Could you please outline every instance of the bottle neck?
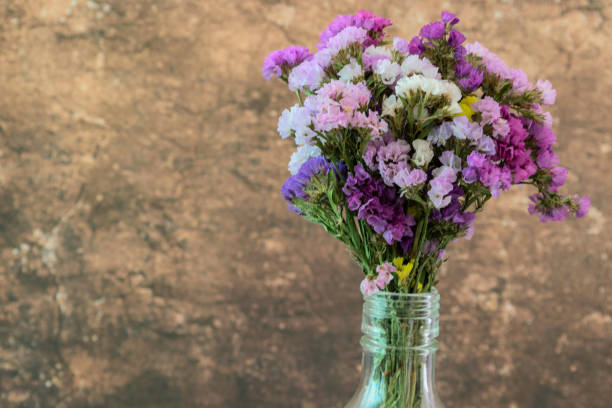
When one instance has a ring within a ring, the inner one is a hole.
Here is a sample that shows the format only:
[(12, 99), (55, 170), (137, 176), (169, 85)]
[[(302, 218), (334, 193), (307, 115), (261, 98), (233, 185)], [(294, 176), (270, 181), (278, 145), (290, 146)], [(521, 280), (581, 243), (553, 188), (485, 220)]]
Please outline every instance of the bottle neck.
[(376, 407), (393, 408), (441, 408), (435, 385), (435, 355), (438, 345), (436, 339), (438, 335), (439, 301), (439, 294), (435, 290), (431, 293), (419, 294), (406, 294), (378, 293), (364, 298), (361, 343), (363, 347), (362, 373), (360, 386), (346, 408)]
[(377, 353), (386, 352), (435, 351), (438, 346), (436, 339), (439, 332), (439, 295), (435, 288), (432, 292), (417, 294), (404, 294), (381, 292), (364, 298), (362, 326), (362, 335), (361, 343), (364, 349)]

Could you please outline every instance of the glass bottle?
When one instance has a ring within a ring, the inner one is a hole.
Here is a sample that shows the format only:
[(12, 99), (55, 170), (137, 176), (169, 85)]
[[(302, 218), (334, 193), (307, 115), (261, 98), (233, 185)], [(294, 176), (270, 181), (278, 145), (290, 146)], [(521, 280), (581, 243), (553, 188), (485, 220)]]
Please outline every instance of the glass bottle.
[(364, 297), (361, 344), (363, 349), (361, 384), (345, 408), (443, 408), (436, 391), (435, 376), (435, 353), (438, 347), (439, 294), (435, 289), (428, 293), (409, 294), (382, 292)]

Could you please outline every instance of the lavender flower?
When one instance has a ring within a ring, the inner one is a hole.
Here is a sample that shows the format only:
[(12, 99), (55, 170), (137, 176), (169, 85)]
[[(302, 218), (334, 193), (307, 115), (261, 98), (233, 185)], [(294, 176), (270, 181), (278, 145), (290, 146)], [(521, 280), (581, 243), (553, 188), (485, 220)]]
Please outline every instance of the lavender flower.
[(307, 48), (299, 46), (291, 46), (284, 49), (274, 51), (269, 54), (264, 61), (262, 68), (262, 75), (266, 80), (270, 80), (274, 75), (280, 77), (283, 73), (286, 74), (292, 69), (306, 60), (312, 58), (312, 56)]
[(330, 39), (347, 27), (353, 26), (365, 29), (368, 32), (369, 36), (365, 44), (367, 46), (376, 44), (384, 38), (383, 29), (391, 25), (391, 21), (386, 18), (376, 16), (369, 11), (361, 10), (356, 15), (340, 15), (334, 19), (330, 25), (321, 33), (319, 40), (318, 49), (323, 49), (327, 47)]

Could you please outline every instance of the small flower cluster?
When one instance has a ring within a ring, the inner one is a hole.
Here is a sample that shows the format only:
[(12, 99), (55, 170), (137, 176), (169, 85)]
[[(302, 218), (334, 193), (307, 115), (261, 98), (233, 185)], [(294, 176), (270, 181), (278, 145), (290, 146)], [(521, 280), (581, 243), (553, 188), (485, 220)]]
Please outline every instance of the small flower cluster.
[(322, 226), (331, 234), (346, 244), (366, 275), (361, 285), (364, 295), (378, 291), (417, 292), (431, 290), (449, 243), (462, 236), (470, 238), (474, 232), (474, 219), (486, 202), (516, 184), (531, 185), (538, 191), (530, 197), (529, 214), (539, 214), (542, 222), (563, 220), (571, 215), (584, 217), (590, 205), (588, 197), (564, 196), (559, 192), (567, 177), (567, 169), (558, 166), (559, 160), (553, 149), (556, 137), (552, 129), (552, 116), (542, 108), (555, 102), (556, 92), (548, 81), (530, 82), (523, 71), (509, 67), (496, 55), (478, 43), (465, 43), (466, 38), (457, 28), (459, 20), (453, 13), (443, 12), (440, 20), (427, 24), (409, 41), (397, 37), (386, 47), (384, 31), (391, 21), (362, 10), (354, 15), (339, 16), (321, 33), (317, 52), (312, 54), (304, 47), (294, 46), (271, 53), (265, 60), (262, 71), (264, 78), (279, 77), (298, 95), (298, 102), (281, 114), (277, 127), (282, 138), (292, 138), (298, 146), (289, 163), (291, 175), (281, 190), (291, 210)]

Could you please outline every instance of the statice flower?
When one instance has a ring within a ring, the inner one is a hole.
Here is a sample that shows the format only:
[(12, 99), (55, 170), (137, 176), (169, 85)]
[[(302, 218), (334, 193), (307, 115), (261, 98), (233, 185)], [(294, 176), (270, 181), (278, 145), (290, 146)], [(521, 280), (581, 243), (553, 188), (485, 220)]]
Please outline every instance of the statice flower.
[(394, 37), (393, 42), (393, 48), (399, 52), (403, 54), (410, 54), (410, 46), (409, 42), (402, 38), (398, 37)]
[(575, 214), (577, 218), (581, 218), (585, 216), (588, 212), (590, 208), (590, 199), (588, 195), (584, 195), (583, 197), (578, 200), (578, 209)]
[(489, 73), (497, 75), (502, 79), (508, 79), (513, 85), (513, 89), (520, 91), (526, 90), (532, 87), (532, 84), (528, 81), (527, 77), (523, 71), (519, 69), (512, 69), (508, 67), (500, 57), (490, 51), (479, 43), (475, 42), (476, 43), (469, 43), (465, 46), (468, 53), (481, 57), (483, 65)]
[(351, 26), (344, 29), (329, 40), (327, 44), (327, 48), (331, 51), (332, 55), (337, 53), (342, 50), (348, 48), (353, 44), (358, 44), (363, 45), (366, 41), (368, 37), (367, 31), (362, 28)]
[(441, 18), (444, 23), (452, 26), (457, 24), (460, 21), (455, 14), (451, 13), (447, 11), (442, 11), (441, 14)]
[(481, 113), (482, 117), (482, 124), (491, 124), (498, 120), (501, 116), (501, 107), (494, 99), (488, 96), (478, 101), (473, 103), (472, 102), (472, 107), (477, 111)]
[(538, 80), (536, 83), (536, 89), (542, 93), (542, 105), (552, 105), (555, 103), (556, 95), (556, 90), (552, 88), (552, 84), (547, 80)]
[(459, 186), (454, 186), (450, 193), (449, 192), (450, 201), (448, 205), (442, 209), (434, 209), (432, 213), (432, 219), (439, 221), (442, 220), (448, 221), (458, 225), (458, 226), (466, 228), (465, 239), (471, 239), (473, 235), (474, 229), (473, 224), (476, 216), (477, 215), (471, 212), (461, 210), (461, 205), (459, 198), (464, 195), (464, 191)]
[(448, 42), (450, 46), (456, 47), (460, 46), (466, 39), (466, 38), (462, 33), (455, 29), (451, 29), (449, 33)]
[(386, 186), (381, 179), (374, 178), (365, 170), (361, 164), (356, 164), (353, 173), (349, 173), (342, 191), (346, 195), (349, 209), (357, 212), (358, 219), (363, 219), (373, 228), (376, 233), (381, 235), (389, 245), (399, 242), (405, 252), (412, 242), (413, 233), (410, 227), (416, 224), (412, 215), (407, 215), (403, 209), (400, 199), (396, 194), (394, 189)]
[(415, 36), (410, 40), (409, 45), (409, 53), (413, 55), (422, 55), (422, 54), (425, 50), (425, 46), (421, 38), (417, 36)]
[(443, 22), (439, 21), (435, 21), (428, 24), (422, 27), (419, 34), (423, 38), (433, 40), (443, 38), (445, 31), (445, 26)]
[(408, 167), (409, 153), (411, 149), (409, 144), (404, 140), (395, 140), (378, 148), (377, 156), (378, 170), (385, 184), (389, 186), (393, 186), (393, 180), (395, 176), (399, 171)]
[(385, 59), (376, 62), (374, 68), (374, 72), (380, 76), (382, 82), (386, 85), (393, 85), (396, 81), (398, 77), (401, 73), (401, 69), (398, 63)]
[(339, 80), (333, 80), (319, 89), (314, 96), (309, 96), (303, 103), (309, 109), (313, 118), (314, 129), (323, 132), (339, 128), (345, 128), (349, 127), (369, 129), (373, 135), (378, 135), (387, 131), (387, 123), (379, 117), (377, 113), (371, 110), (363, 112), (371, 97), (371, 93), (364, 83), (345, 83)]
[(312, 59), (304, 61), (293, 69), (289, 75), (288, 82), (289, 89), (294, 92), (301, 89), (306, 89), (312, 91), (316, 90), (320, 85), (322, 81), (326, 76), (325, 72), (319, 64)]
[(338, 74), (339, 80), (340, 80), (346, 83), (352, 82), (355, 79), (362, 77), (364, 74), (362, 67), (354, 58), (351, 58), (350, 63), (341, 68)]
[(310, 59), (312, 56), (307, 48), (299, 46), (291, 46), (284, 49), (274, 51), (269, 54), (264, 61), (262, 68), (262, 74), (265, 79), (269, 80), (274, 76), (280, 77), (283, 74), (287, 74), (292, 69), (304, 61)]
[(289, 109), (285, 109), (279, 118), (278, 125), (279, 134), (284, 139), (294, 135), (296, 144), (300, 145), (305, 144), (310, 144), (316, 135), (314, 131), (310, 127), (312, 123), (312, 118), (309, 109), (305, 107), (301, 107), (296, 104)]
[[(285, 200), (289, 201), (289, 209), (294, 212), (300, 214), (300, 211), (292, 203), (295, 198), (298, 198), (306, 200), (309, 196), (305, 190), (311, 179), (315, 176), (322, 173), (327, 174), (333, 167), (332, 163), (329, 162), (321, 155), (312, 157), (305, 161), (293, 175), (286, 180), (281, 189), (281, 192)], [(337, 166), (340, 171), (345, 171), (346, 167), (342, 163)]]
[(403, 61), (401, 67), (402, 75), (407, 76), (414, 74), (420, 74), (425, 77), (428, 78), (440, 79), (441, 77), (438, 68), (430, 62), (427, 58), (416, 55), (408, 55)]
[(449, 110), (451, 114), (460, 114), (462, 111), (459, 105), (459, 102), (461, 98), (461, 92), (455, 84), (449, 81), (425, 77), (421, 75), (413, 75), (409, 77), (403, 77), (397, 82), (395, 91), (396, 95), (406, 98), (409, 98), (411, 94), (419, 90), (427, 94), (434, 95), (444, 95), (448, 97), (450, 101)]
[(435, 208), (440, 209), (446, 207), (450, 202), (452, 197), (449, 195), (454, 187), (453, 183), (457, 180), (456, 173), (453, 168), (446, 166), (441, 166), (433, 179), (429, 182), (430, 188), (428, 192), (428, 196)]
[(566, 205), (562, 204), (553, 204), (547, 201), (544, 195), (539, 193), (530, 196), (529, 198), (532, 203), (528, 206), (528, 213), (532, 215), (539, 214), (540, 222), (559, 221), (565, 220), (570, 215), (570, 211)]
[(566, 168), (562, 167), (555, 167), (550, 170), (551, 180), (549, 187), (551, 191), (558, 192), (558, 188), (562, 186), (566, 182), (568, 172)]
[(423, 167), (427, 166), (434, 156), (434, 153), (430, 143), (427, 140), (418, 139), (413, 141), (412, 145), (415, 150), (415, 152), (412, 158), (414, 164), (418, 167)]
[[(449, 139), (453, 134), (453, 122), (446, 121), (441, 124), (433, 128), (428, 135), (427, 139), (432, 145), (439, 146), (444, 146)], [(461, 118), (462, 116), (457, 117)]]
[(368, 46), (364, 51), (362, 57), (362, 61), (363, 65), (366, 70), (372, 70), (379, 61), (387, 60), (391, 61), (392, 56), (391, 52), (388, 48), (384, 47), (374, 46)]
[(476, 181), (480, 181), (485, 186), (489, 189), (493, 197), (497, 198), (502, 191), (510, 187), (512, 180), (512, 173), (508, 167), (499, 167), (492, 162), (490, 158), (479, 152), (473, 151), (468, 155), (466, 160), (468, 166), (461, 171), (465, 182), (470, 184)]
[(361, 10), (356, 15), (340, 15), (334, 19), (330, 25), (321, 33), (319, 40), (318, 48), (323, 49), (327, 47), (330, 39), (347, 27), (352, 26), (362, 28), (368, 33), (368, 37), (365, 46), (376, 44), (384, 38), (383, 29), (391, 25), (391, 21), (386, 18), (376, 16), (369, 11)]
[(377, 266), (376, 271), (378, 275), (375, 281), (378, 288), (382, 291), (393, 279), (393, 275), (397, 270), (395, 266), (390, 262), (386, 262), (381, 265)]
[(537, 168), (531, 157), (531, 150), (527, 149), (525, 142), (528, 136), (528, 132), (524, 129), (520, 120), (513, 116), (507, 115), (506, 117), (509, 127), (509, 131), (507, 135), (502, 138), (496, 139), (497, 150), (493, 160), (498, 160), (503, 162), (505, 167), (512, 173), (512, 178), (514, 183), (518, 183), (528, 178), (536, 172)]
[(307, 145), (301, 145), (303, 146), (298, 146), (297, 151), (292, 154), (288, 167), (291, 174), (296, 175), (304, 163), (308, 161), (310, 158), (320, 156), (321, 152), (317, 146)]
[(397, 111), (403, 108), (403, 104), (401, 100), (394, 95), (390, 95), (390, 96), (386, 98), (383, 102), (382, 111), (382, 116), (388, 116), (394, 118), (396, 115)]
[(402, 169), (397, 173), (393, 179), (394, 184), (403, 189), (414, 187), (424, 184), (427, 180), (427, 174), (423, 170), (419, 169), (411, 169), (407, 167)]
[(360, 285), (360, 289), (363, 296), (369, 296), (378, 293), (379, 291), (376, 280), (371, 280), (367, 277), (362, 280), (362, 281)]

